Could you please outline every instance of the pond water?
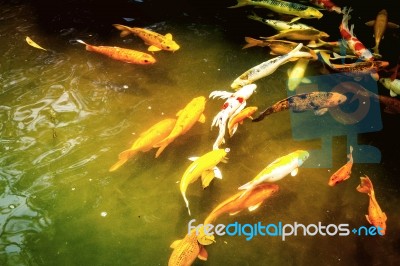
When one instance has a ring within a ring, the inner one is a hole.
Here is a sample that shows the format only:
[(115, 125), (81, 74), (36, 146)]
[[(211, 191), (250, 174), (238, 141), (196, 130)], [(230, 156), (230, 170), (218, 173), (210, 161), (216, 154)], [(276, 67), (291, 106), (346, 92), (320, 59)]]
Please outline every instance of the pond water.
[[(194, 1), (192, 5), (184, 1), (171, 2), (176, 8), (154, 1), (124, 1), (121, 5), (98, 7), (94, 1), (64, 3), (60, 8), (50, 1), (37, 4), (21, 1), (0, 2), (0, 226), (0, 265), (166, 265), (172, 252), (169, 244), (184, 237), (188, 230), (188, 222), (193, 219), (199, 224), (216, 205), (237, 192), (237, 188), (250, 180), (272, 161), (297, 149), (313, 150), (322, 148), (322, 138), (332, 146), (330, 166), (305, 165), (294, 178), (289, 176), (277, 182), (281, 190), (253, 212), (244, 211), (234, 216), (222, 215), (217, 223), (261, 223), (348, 224), (350, 229), (369, 225), (365, 217), (368, 210), (368, 196), (355, 191), (361, 176), (368, 175), (373, 182), (377, 199), (388, 218), (386, 236), (291, 236), (284, 241), (278, 236), (257, 236), (249, 242), (244, 236), (220, 236), (215, 244), (206, 247), (209, 256), (207, 262), (196, 260), (194, 265), (371, 265), (400, 265), (400, 200), (398, 154), (400, 146), (398, 142), (399, 116), (379, 111), (382, 129), (349, 136), (323, 133), (318, 138), (299, 140), (293, 136), (292, 114), (288, 111), (277, 113), (258, 123), (245, 122), (223, 147), (230, 147), (228, 163), (218, 164), (224, 178), (215, 180), (203, 191), (199, 180), (189, 186), (186, 194), (190, 203), (192, 215), (188, 215), (179, 188), (179, 182), (190, 161), (186, 158), (202, 155), (211, 150), (218, 133), (216, 129), (210, 130), (212, 118), (219, 112), (224, 100), (207, 100), (205, 112), (206, 123), (196, 123), (190, 131), (170, 144), (158, 158), (154, 158), (155, 149), (137, 155), (115, 172), (109, 172), (110, 166), (117, 161), (120, 152), (129, 148), (139, 135), (160, 120), (172, 117), (194, 97), (207, 96), (214, 90), (232, 91), (229, 86), (235, 78), (251, 67), (271, 58), (267, 48), (242, 49), (245, 36), (271, 35), (275, 31), (262, 24), (246, 19), (249, 9), (225, 9), (234, 2), (225, 1), (220, 3)], [(158, 61), (153, 65), (131, 65), (90, 52), (74, 40), (81, 39), (95, 45), (116, 46), (146, 51), (147, 47), (139, 38), (132, 36), (121, 38), (112, 23), (134, 26), (136, 21), (139, 25), (164, 34), (170, 32), (181, 48), (174, 53), (163, 51), (153, 54)], [(248, 100), (248, 105), (264, 108), (288, 96), (286, 89), (287, 71), (294, 63), (287, 63), (270, 76), (256, 82), (258, 91)], [(364, 150), (356, 148), (354, 152), (355, 161), (351, 178), (333, 188), (326, 185), (331, 174), (346, 163), (349, 138), (361, 145), (369, 145), (379, 150), (381, 159), (373, 164), (361, 161)], [(365, 21), (373, 19), (382, 7), (377, 5), (364, 14), (355, 5), (354, 18), (355, 30), (369, 47), (373, 47), (372, 29), (362, 26)], [(397, 62), (399, 31), (389, 31), (381, 46), (386, 61)], [(342, 17), (331, 13), (318, 21), (301, 21), (317, 26), (338, 38), (337, 28)], [(321, 75), (319, 62), (311, 62), (306, 74), (310, 76)], [(49, 51), (32, 48), (24, 41), (27, 35)], [(379, 94), (388, 96), (390, 92), (377, 83)], [(388, 3), (388, 11), (399, 7), (394, 1)], [(400, 17), (393, 15), (391, 21), (400, 24)], [(122, 18), (135, 18), (129, 23)], [(160, 12), (164, 8), (172, 12)]]

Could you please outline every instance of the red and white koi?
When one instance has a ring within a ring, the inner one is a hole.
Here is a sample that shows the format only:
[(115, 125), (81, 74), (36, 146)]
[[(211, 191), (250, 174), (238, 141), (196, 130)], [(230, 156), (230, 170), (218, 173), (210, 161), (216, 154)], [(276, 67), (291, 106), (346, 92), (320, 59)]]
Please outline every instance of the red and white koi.
[(213, 145), (213, 149), (219, 149), (219, 145), (225, 142), (224, 138), (226, 127), (227, 122), (230, 117), (234, 116), (240, 112), (246, 105), (246, 100), (253, 94), (257, 87), (255, 84), (250, 84), (243, 87), (239, 90), (234, 93), (223, 91), (213, 91), (209, 96), (210, 98), (214, 98), (218, 97), (222, 99), (227, 99), (223, 105), (221, 110), (214, 118), (212, 122), (211, 127), (215, 126), (219, 128), (219, 134), (214, 144)]
[(345, 8), (347, 7), (343, 8), (343, 18), (339, 28), (341, 35), (346, 42), (348, 47), (361, 59), (366, 61), (370, 61), (374, 60), (374, 58), (372, 54), (361, 42), (353, 33), (354, 26), (353, 24), (349, 30), (348, 23), (351, 17), (349, 13), (353, 10), (350, 8)]
[(338, 13), (339, 14), (343, 13), (342, 12), (341, 8), (329, 0), (310, 0), (310, 3), (314, 4), (314, 5), (327, 10), (330, 11), (334, 11)]

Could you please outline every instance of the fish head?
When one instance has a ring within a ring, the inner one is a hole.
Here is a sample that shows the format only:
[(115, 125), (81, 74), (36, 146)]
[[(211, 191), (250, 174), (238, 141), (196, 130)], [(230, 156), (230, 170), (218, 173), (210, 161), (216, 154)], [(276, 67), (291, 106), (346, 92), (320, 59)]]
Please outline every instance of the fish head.
[(298, 163), (298, 166), (301, 166), (309, 157), (309, 152), (304, 150), (300, 150), (296, 151)]
[(333, 107), (344, 103), (345, 101), (346, 103), (347, 97), (343, 94), (335, 92), (333, 92), (329, 98), (327, 102), (327, 107)]
[(368, 49), (364, 49), (364, 50), (361, 54), (359, 58), (362, 60), (367, 61), (372, 61), (374, 60), (374, 56), (372, 54)]
[(374, 63), (377, 68), (379, 69), (384, 68), (389, 66), (389, 62), (387, 61), (375, 61)]
[(257, 87), (257, 85), (255, 84), (248, 84), (239, 89), (234, 95), (236, 98), (240, 97), (246, 100), (254, 93)]
[(172, 41), (171, 42), (163, 43), (162, 45), (164, 50), (170, 51), (174, 52), (180, 49), (180, 47), (176, 42)]
[(247, 199), (251, 200), (253, 202), (261, 202), (268, 198), (269, 198), (279, 191), (279, 187), (277, 184), (264, 182), (254, 186), (251, 190), (248, 191), (249, 195), (247, 195)]
[(381, 9), (383, 10), (379, 11), (378, 16), (386, 16), (387, 18), (388, 14), (389, 13), (385, 10), (387, 9)]
[(206, 101), (206, 98), (203, 96), (198, 96), (200, 97), (193, 98), (190, 104), (190, 107), (191, 105), (193, 111), (198, 110), (204, 110)]
[(379, 81), (382, 85), (386, 86), (389, 82), (390, 79), (386, 78), (380, 78)]
[(309, 18), (315, 18), (319, 19), (323, 17), (323, 14), (321, 12), (314, 8), (311, 8), (309, 9), (307, 15), (308, 13)]
[(141, 64), (154, 64), (156, 61), (156, 59), (152, 56), (149, 54), (143, 54), (140, 59)]
[(320, 38), (327, 38), (331, 36), (328, 34), (328, 33), (321, 31), (319, 35)]

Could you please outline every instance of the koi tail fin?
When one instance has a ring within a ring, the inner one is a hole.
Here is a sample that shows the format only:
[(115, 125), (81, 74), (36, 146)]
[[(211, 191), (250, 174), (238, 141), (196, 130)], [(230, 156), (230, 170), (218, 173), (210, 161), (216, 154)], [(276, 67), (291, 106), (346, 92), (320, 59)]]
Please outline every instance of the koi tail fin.
[(95, 49), (92, 49), (92, 46), (79, 39), (75, 40), (79, 43), (84, 44), (86, 46), (86, 50), (88, 51), (92, 51)]
[(118, 24), (113, 24), (114, 27), (121, 31), (120, 36), (120, 37), (124, 37), (132, 33), (130, 30), (130, 28), (126, 26)]
[(238, 188), (240, 190), (249, 190), (253, 188), (254, 186), (253, 182), (251, 181), (243, 185)]
[(247, 5), (252, 1), (248, 0), (237, 0), (237, 4), (233, 6), (227, 7), (230, 8), (234, 8), (241, 7)]
[(157, 144), (153, 147), (159, 147), (159, 148), (156, 153), (155, 158), (158, 158), (159, 156), (163, 151), (174, 139), (175, 138), (168, 137), (162, 141), (158, 144)]
[(361, 182), (360, 185), (357, 186), (357, 191), (368, 194), (370, 196), (372, 196), (374, 193), (374, 191), (372, 183), (368, 176), (364, 176), (366, 177), (360, 177)]
[(245, 37), (245, 41), (248, 43), (241, 48), (244, 49), (252, 47), (257, 46), (263, 43), (263, 41), (262, 40), (258, 40), (250, 37)]
[(139, 151), (129, 149), (120, 153), (118, 157), (119, 161), (112, 166), (110, 167), (109, 171), (111, 172), (116, 170), (124, 164)]

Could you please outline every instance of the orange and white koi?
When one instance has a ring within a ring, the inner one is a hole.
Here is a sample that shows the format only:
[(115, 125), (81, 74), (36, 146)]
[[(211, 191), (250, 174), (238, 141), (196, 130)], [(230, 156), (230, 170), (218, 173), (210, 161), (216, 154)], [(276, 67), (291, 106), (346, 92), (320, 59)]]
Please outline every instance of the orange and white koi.
[(173, 128), (176, 122), (176, 119), (164, 119), (151, 127), (146, 131), (140, 134), (139, 138), (134, 142), (130, 148), (124, 151), (119, 154), (119, 161), (110, 167), (109, 172), (116, 170), (128, 161), (131, 157), (135, 156), (139, 152), (146, 152), (152, 149), (155, 144), (158, 143), (169, 135)]
[(171, 132), (167, 137), (153, 147), (159, 147), (155, 157), (157, 158), (168, 145), (175, 140), (178, 136), (183, 135), (192, 128), (197, 121), (201, 123), (205, 123), (205, 117), (203, 113), (205, 108), (206, 99), (203, 95), (198, 97), (194, 98), (182, 109), (175, 115), (178, 117), (174, 127)]
[(343, 18), (339, 28), (342, 38), (346, 41), (347, 45), (361, 60), (370, 61), (374, 60), (374, 58), (372, 54), (361, 42), (353, 33), (354, 25), (351, 26), (351, 30), (350, 28), (349, 30), (348, 23), (351, 17), (349, 13), (353, 10), (350, 8), (345, 8), (347, 7), (343, 8)]
[(311, 3), (321, 8), (325, 9), (329, 11), (334, 11), (339, 14), (343, 12), (342, 11), (341, 8), (329, 0), (310, 0)]
[(239, 90), (234, 93), (223, 91), (214, 91), (210, 93), (209, 97), (214, 98), (218, 97), (222, 99), (227, 99), (223, 105), (221, 110), (213, 119), (211, 126), (211, 128), (214, 126), (219, 127), (219, 134), (213, 146), (213, 150), (218, 149), (221, 144), (225, 143), (224, 134), (225, 136), (226, 125), (229, 118), (235, 115), (241, 111), (246, 105), (246, 100), (253, 94), (257, 87), (255, 84), (250, 84), (243, 87)]
[(365, 23), (368, 26), (372, 26), (374, 27), (375, 47), (373, 47), (374, 53), (379, 54), (379, 45), (382, 38), (386, 30), (386, 28), (399, 28), (400, 26), (394, 23), (390, 22), (388, 22), (388, 15), (387, 11), (383, 8), (377, 15), (376, 19)]
[(356, 187), (357, 191), (368, 194), (369, 198), (369, 200), (368, 215), (365, 215), (367, 220), (369, 223), (377, 228), (380, 235), (385, 235), (386, 229), (386, 223), (387, 217), (385, 213), (381, 209), (376, 199), (375, 194), (373, 187), (373, 185), (369, 177), (365, 176), (366, 177), (360, 177), (361, 181), (361, 184)]
[(149, 54), (134, 50), (125, 48), (106, 46), (98, 46), (90, 45), (86, 43), (81, 40), (76, 41), (85, 45), (86, 45), (86, 50), (95, 52), (101, 54), (105, 55), (113, 59), (124, 62), (134, 64), (141, 64), (145, 65), (149, 64), (153, 64), (157, 61), (154, 57)]
[(234, 215), (247, 208), (250, 212), (255, 210), (267, 199), (274, 195), (279, 190), (279, 186), (275, 184), (269, 183), (263, 183), (259, 184), (250, 190), (243, 192), (239, 192), (224, 201), (212, 210), (212, 211), (207, 217), (204, 222), (204, 225), (210, 224), (214, 222), (218, 217), (225, 213), (229, 213), (230, 215)]
[(190, 233), (186, 235), (183, 239), (174, 241), (170, 246), (173, 250), (168, 263), (168, 266), (189, 266), (198, 258), (202, 260), (206, 261), (208, 257), (207, 251), (205, 250), (204, 246), (199, 243), (197, 233), (195, 228)]
[(237, 129), (238, 125), (239, 124), (243, 124), (243, 121), (247, 118), (254, 119), (251, 117), (258, 109), (258, 107), (252, 106), (248, 107), (247, 107), (240, 112), (230, 118), (228, 122), (228, 132), (231, 137), (233, 136)]
[(350, 152), (348, 155), (349, 161), (334, 173), (330, 178), (328, 182), (329, 187), (330, 186), (334, 186), (337, 184), (346, 180), (350, 177), (353, 164), (353, 158), (352, 156), (353, 148), (354, 147), (350, 146)]
[(130, 27), (118, 24), (114, 24), (112, 25), (121, 31), (120, 36), (122, 37), (126, 36), (130, 34), (134, 34), (144, 40), (147, 45), (150, 45), (148, 51), (154, 52), (162, 50), (170, 51), (174, 52), (178, 50), (180, 47), (173, 39), (172, 35), (168, 32), (165, 36), (155, 32), (146, 29), (135, 27)]

